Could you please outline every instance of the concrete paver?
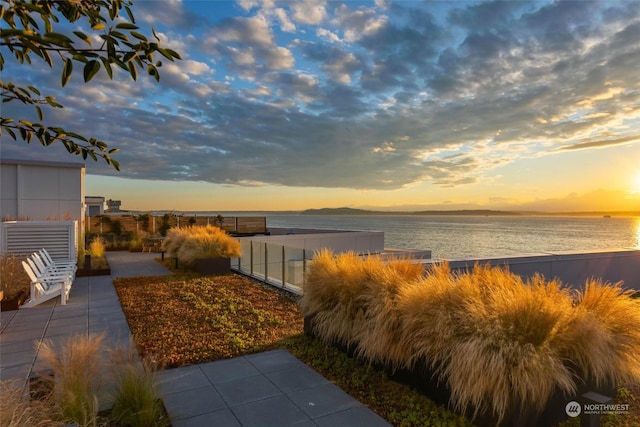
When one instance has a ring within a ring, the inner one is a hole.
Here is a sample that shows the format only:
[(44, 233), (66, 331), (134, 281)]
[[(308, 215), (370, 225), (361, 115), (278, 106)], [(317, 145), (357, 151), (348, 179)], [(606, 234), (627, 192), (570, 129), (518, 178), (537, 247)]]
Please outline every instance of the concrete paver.
[[(193, 426), (243, 427), (328, 426), (391, 426), (387, 422), (289, 353), (283, 350), (274, 350), (258, 354), (159, 371), (158, 376), (160, 391), (167, 411), (174, 427)], [(171, 274), (168, 270), (154, 260), (159, 254), (108, 252), (107, 256), (112, 272), (111, 276), (82, 277), (75, 279), (67, 305), (60, 305), (58, 298), (32, 308), (0, 313), (0, 380), (17, 380), (27, 382), (30, 373), (44, 368), (43, 362), (37, 356), (43, 338), (58, 344), (74, 334), (104, 333), (107, 347), (129, 346), (130, 332), (113, 285), (113, 278)]]

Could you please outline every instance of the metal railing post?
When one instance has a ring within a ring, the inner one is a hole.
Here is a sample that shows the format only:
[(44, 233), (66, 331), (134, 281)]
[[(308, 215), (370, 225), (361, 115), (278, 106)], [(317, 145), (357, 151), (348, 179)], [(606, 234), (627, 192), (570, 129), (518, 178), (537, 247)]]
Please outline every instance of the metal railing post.
[(253, 249), (253, 245), (254, 241), (252, 240), (250, 240), (250, 272), (253, 277), (254, 271), (254, 264)]
[(285, 247), (283, 244), (282, 249), (282, 287), (284, 290), (285, 286)]
[(302, 249), (303, 253), (303, 272), (302, 281), (303, 287), (305, 283), (306, 263), (307, 260), (306, 255), (306, 249), (304, 248)]
[(264, 271), (265, 281), (268, 281), (268, 250), (267, 243), (264, 243), (264, 264), (265, 262)]

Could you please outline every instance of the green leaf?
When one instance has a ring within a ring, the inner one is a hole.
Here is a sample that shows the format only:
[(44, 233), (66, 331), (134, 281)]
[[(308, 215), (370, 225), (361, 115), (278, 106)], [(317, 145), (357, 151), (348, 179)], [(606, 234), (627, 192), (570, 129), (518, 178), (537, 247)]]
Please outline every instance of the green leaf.
[(113, 37), (124, 41), (128, 41), (129, 39), (126, 35), (120, 32), (115, 31), (111, 31), (110, 34)]
[(100, 68), (100, 64), (98, 61), (92, 60), (94, 61), (90, 61), (85, 65), (84, 70), (84, 80), (85, 82), (89, 82), (98, 72)]
[(135, 30), (139, 27), (131, 23), (126, 22), (122, 22), (122, 23), (117, 24), (115, 28), (120, 29)]
[(143, 41), (147, 41), (147, 37), (142, 34), (135, 31), (131, 31), (130, 34), (134, 37), (138, 39)]
[(84, 33), (80, 31), (73, 31), (74, 34), (80, 39), (84, 41), (88, 44), (91, 45), (91, 39)]
[(124, 8), (127, 15), (130, 21), (135, 24), (135, 20), (134, 16), (131, 11), (129, 7), (127, 6), (124, 7)]
[(39, 106), (35, 106), (35, 107), (38, 117), (39, 120), (43, 120), (43, 114), (41, 108)]
[(39, 90), (33, 86), (27, 86), (29, 90), (30, 90), (37, 95), (40, 95), (41, 94)]
[(137, 79), (137, 70), (136, 66), (134, 62), (129, 62), (128, 64), (128, 68), (131, 76), (134, 81), (138, 80)]
[(111, 67), (111, 63), (109, 63), (108, 59), (104, 58), (105, 57), (100, 57), (101, 62), (102, 60), (103, 66), (103, 67), (107, 73), (108, 77), (111, 79), (113, 79), (113, 72)]
[(65, 58), (65, 64), (63, 70), (61, 79), (61, 83), (63, 87), (68, 83), (72, 74), (73, 67), (72, 60), (69, 58)]

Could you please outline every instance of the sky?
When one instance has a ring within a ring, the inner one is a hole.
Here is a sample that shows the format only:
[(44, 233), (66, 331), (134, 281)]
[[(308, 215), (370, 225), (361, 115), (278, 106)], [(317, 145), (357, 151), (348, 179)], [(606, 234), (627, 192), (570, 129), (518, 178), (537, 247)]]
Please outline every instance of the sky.
[[(30, 68), (14, 63), (6, 52), (3, 79), (34, 85), (66, 107), (45, 112), (45, 120), (105, 141), (121, 151), (114, 156), (122, 165), (119, 172), (101, 162), (87, 161), (86, 194), (121, 200), (123, 209), (196, 211), (289, 210), (342, 206), (394, 210), (443, 209), (497, 209), (563, 211), (640, 210), (640, 2), (620, 1), (505, 2), (421, 1), (224, 1), (136, 0), (132, 9), (142, 33), (150, 34), (152, 25), (164, 45), (179, 52), (183, 60), (161, 66), (159, 83), (142, 74), (136, 83), (120, 72), (111, 81), (103, 71), (85, 85), (79, 65), (68, 86), (60, 87), (60, 64), (52, 69), (35, 60)], [(31, 158), (79, 161), (59, 146), (41, 147), (11, 140), (3, 133), (0, 154), (5, 158)], [(14, 102), (2, 106), (2, 116), (32, 114)]]

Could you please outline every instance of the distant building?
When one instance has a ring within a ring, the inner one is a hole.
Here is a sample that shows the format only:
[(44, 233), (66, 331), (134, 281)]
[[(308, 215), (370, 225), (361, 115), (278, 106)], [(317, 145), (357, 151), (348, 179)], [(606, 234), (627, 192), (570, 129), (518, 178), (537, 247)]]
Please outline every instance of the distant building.
[(105, 198), (98, 196), (86, 196), (85, 201), (86, 211), (87, 215), (91, 217), (103, 215), (104, 213)]
[(111, 213), (120, 212), (121, 212), (120, 205), (121, 207), (121, 201), (119, 200), (113, 200), (109, 199), (106, 203), (107, 203), (107, 212)]

